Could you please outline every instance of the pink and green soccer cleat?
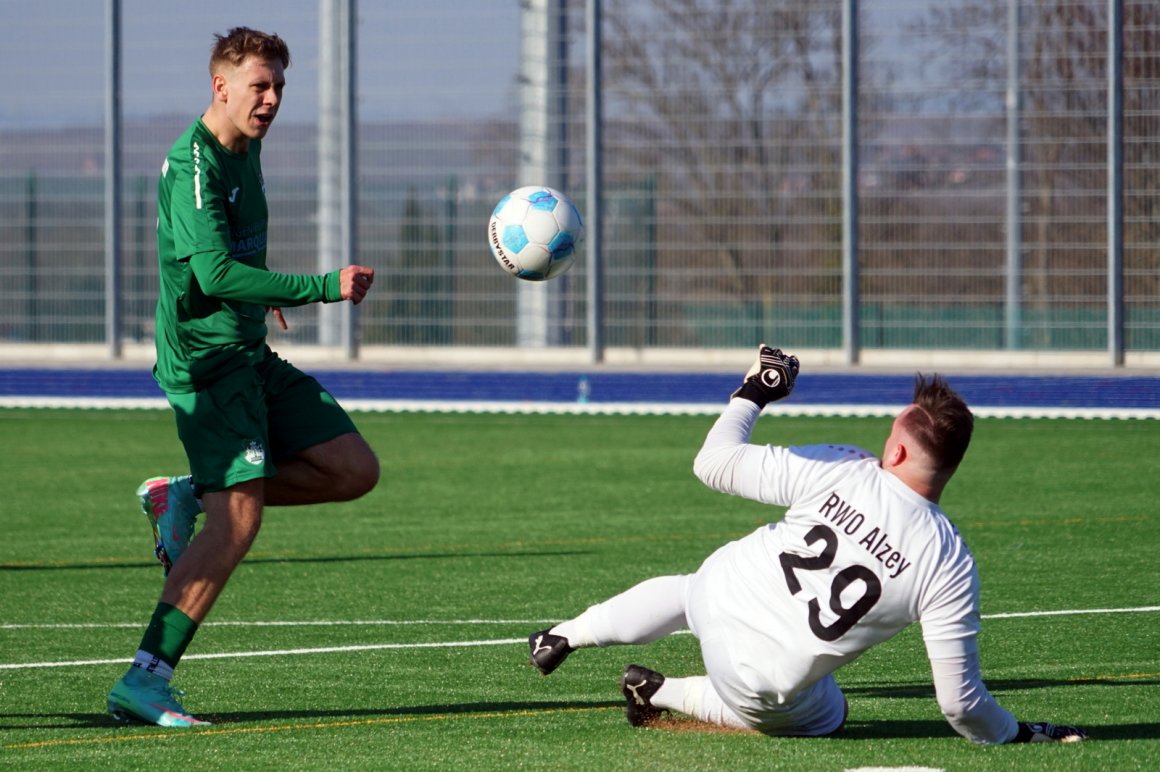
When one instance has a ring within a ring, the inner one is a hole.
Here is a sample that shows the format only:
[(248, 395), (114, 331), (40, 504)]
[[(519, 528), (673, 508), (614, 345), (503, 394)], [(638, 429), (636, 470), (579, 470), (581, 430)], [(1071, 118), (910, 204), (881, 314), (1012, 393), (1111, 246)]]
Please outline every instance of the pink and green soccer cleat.
[(196, 519), (201, 510), (193, 491), (191, 476), (176, 477), (154, 477), (143, 482), (136, 492), (142, 511), (150, 522), (155, 540), (155, 554), (167, 575), (185, 550), (193, 536)]
[(183, 708), (178, 699), (184, 693), (169, 685), (168, 680), (133, 666), (126, 675), (115, 684), (107, 698), (108, 711), (117, 719), (123, 721), (139, 721), (166, 727), (187, 727), (209, 725), (210, 722), (200, 720), (191, 715)]

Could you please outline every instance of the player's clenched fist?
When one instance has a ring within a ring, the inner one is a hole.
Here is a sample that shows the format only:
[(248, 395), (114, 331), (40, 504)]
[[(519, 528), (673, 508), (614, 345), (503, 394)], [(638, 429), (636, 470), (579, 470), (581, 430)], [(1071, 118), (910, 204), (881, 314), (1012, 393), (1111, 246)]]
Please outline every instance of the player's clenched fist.
[(792, 392), (799, 369), (799, 363), (796, 357), (785, 354), (779, 349), (771, 348), (763, 344), (759, 348), (757, 359), (746, 375), (744, 383), (731, 395), (753, 401), (760, 409), (770, 402), (784, 398)]
[(349, 300), (355, 304), (361, 303), (373, 282), (374, 276), (374, 269), (369, 267), (357, 265), (351, 265), (341, 270), (339, 275), (341, 296), (345, 300)]

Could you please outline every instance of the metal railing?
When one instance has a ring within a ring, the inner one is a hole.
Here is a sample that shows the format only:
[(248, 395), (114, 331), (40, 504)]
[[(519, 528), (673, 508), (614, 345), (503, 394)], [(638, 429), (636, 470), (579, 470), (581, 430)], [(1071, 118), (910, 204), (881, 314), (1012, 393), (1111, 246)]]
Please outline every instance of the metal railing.
[[(384, 4), (284, 2), (267, 24), (292, 45), (287, 105), (262, 150), (271, 211), (271, 265), (275, 270), (316, 273), (351, 251), (380, 272), (375, 292), (351, 319), (317, 308), (294, 310), (289, 342), (344, 348), (351, 358), (365, 345), (586, 349), (594, 362), (608, 349), (745, 348), (759, 341), (836, 350), (851, 364), (870, 350), (909, 349), (1026, 352), (1105, 352), (1109, 365), (1123, 365), (1125, 354), (1160, 352), (1160, 193), (1154, 184), (1160, 150), (1159, 6), (1127, 0), (828, 0), (715, 5), (679, 0), (637, 0)], [(236, 23), (228, 16), (158, 8), (144, 0), (110, 0), (63, 26), (38, 25), (35, 7), (8, 23), (12, 56), (0, 116), (0, 343), (103, 343), (115, 359), (123, 342), (150, 340), (156, 277), (154, 230), (156, 173), (167, 147), (209, 100), (205, 65), (212, 34)], [(489, 209), (509, 189), (530, 182), (555, 183), (571, 193), (598, 229), (588, 244), (599, 252), (544, 288), (518, 283), (493, 265), (483, 233)], [(528, 135), (529, 44), (553, 50), (552, 72), (537, 81), (549, 143)], [(76, 77), (46, 83), (41, 105), (10, 91), (43, 67), (34, 52), (53, 46)], [(336, 169), (325, 161), (345, 141), (350, 151)], [(520, 335), (535, 322), (546, 331), (536, 339)], [(172, 30), (162, 45), (151, 34), (157, 27)], [(528, 166), (531, 149), (551, 163)]]

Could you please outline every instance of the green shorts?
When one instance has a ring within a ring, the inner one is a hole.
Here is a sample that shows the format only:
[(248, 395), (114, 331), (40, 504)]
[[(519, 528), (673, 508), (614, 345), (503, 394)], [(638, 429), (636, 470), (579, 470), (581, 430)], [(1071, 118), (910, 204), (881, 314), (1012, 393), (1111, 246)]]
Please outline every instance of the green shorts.
[(277, 475), (277, 462), (316, 445), (357, 430), (347, 413), (316, 380), (271, 352), (259, 365), (236, 370), (203, 389), (192, 393), (167, 393), (168, 401), (175, 411), (178, 434), (187, 454), (194, 483), (207, 491), (218, 491), (249, 480)]

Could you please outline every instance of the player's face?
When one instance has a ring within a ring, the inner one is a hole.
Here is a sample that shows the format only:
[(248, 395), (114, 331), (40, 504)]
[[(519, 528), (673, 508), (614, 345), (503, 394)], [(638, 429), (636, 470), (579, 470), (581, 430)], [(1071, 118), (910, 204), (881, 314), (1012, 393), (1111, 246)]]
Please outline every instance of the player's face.
[(226, 115), (238, 134), (246, 140), (263, 138), (268, 131), (278, 111), (285, 82), (284, 69), (280, 61), (263, 59), (251, 56), (246, 58), (241, 65), (223, 73), (226, 99)]

